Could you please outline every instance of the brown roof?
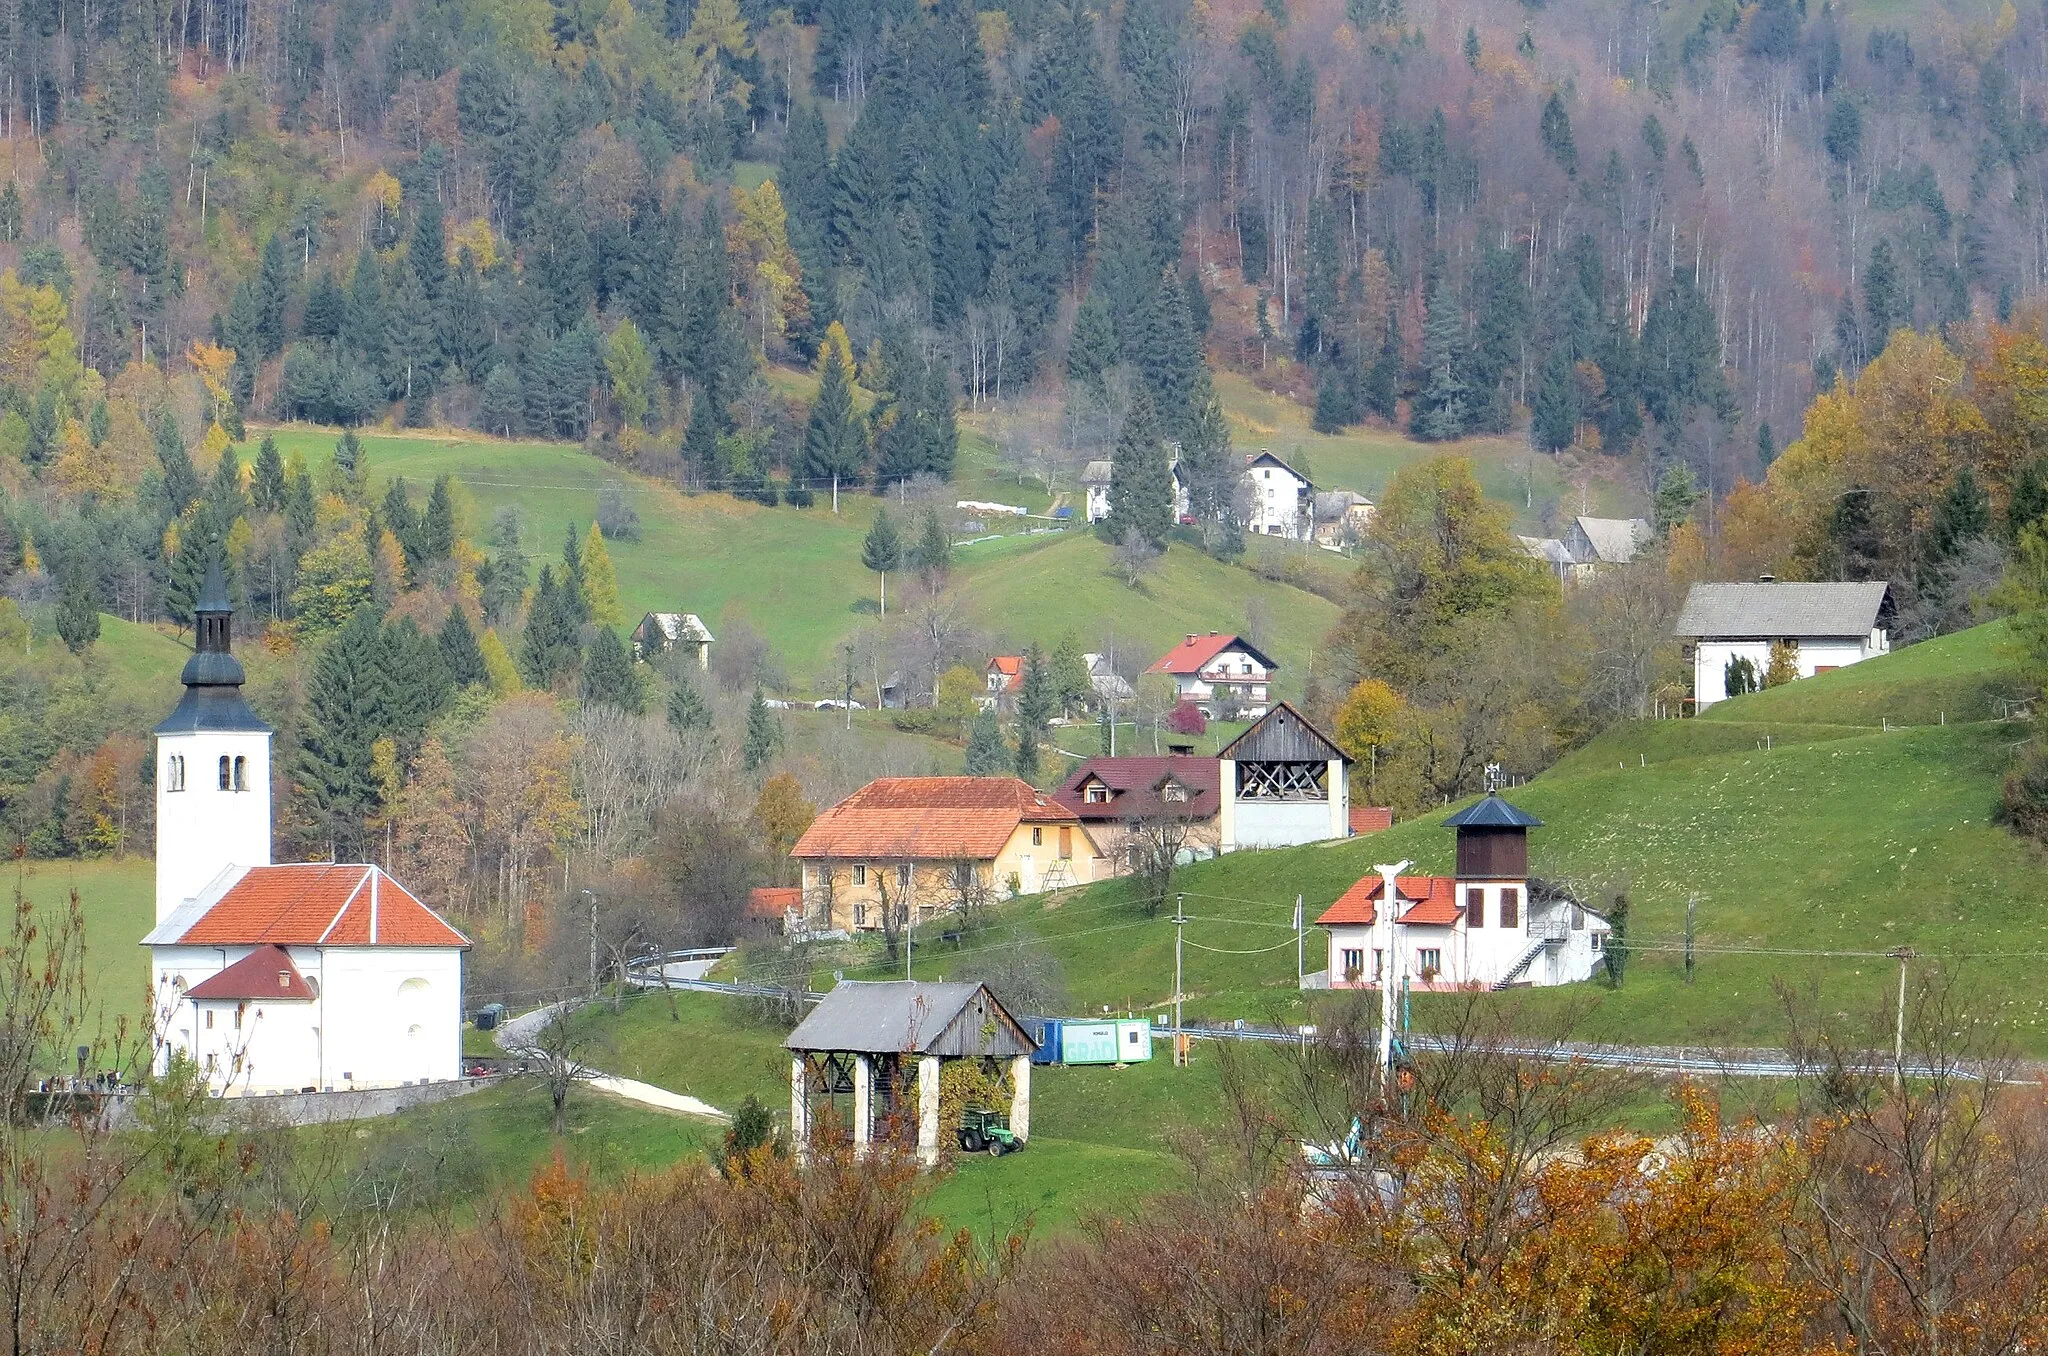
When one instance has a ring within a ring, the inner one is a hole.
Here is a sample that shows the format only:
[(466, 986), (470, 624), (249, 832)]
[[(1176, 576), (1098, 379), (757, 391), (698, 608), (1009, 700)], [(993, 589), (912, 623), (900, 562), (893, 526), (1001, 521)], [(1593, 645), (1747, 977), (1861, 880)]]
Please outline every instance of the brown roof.
[(403, 887), (374, 865), (314, 863), (250, 867), (209, 907), (180, 927), (177, 913), (149, 935), (153, 944), (228, 945), (264, 944), (354, 946), (467, 947), (469, 941)]
[(1073, 812), (1018, 778), (956, 777), (878, 778), (819, 815), (790, 852), (795, 858), (969, 860), (993, 860), (1020, 824), (1075, 824)]
[(187, 990), (186, 997), (201, 1001), (223, 1000), (309, 1001), (316, 997), (316, 988), (300, 972), (285, 949), (276, 945), (265, 945)]
[(1221, 634), (1212, 632), (1207, 635), (1190, 635), (1154, 663), (1147, 671), (1181, 675), (1194, 675), (1218, 655), (1234, 647), (1244, 650), (1255, 658), (1270, 671), (1277, 667), (1266, 655), (1234, 634)]
[(795, 887), (756, 887), (751, 890), (745, 913), (748, 918), (768, 919), (779, 922), (785, 918), (789, 909), (801, 909), (802, 889)]
[(1393, 825), (1393, 812), (1391, 807), (1352, 806), (1349, 811), (1349, 824), (1352, 835), (1370, 834), (1386, 830)]
[[(1216, 758), (1185, 755), (1097, 758), (1083, 763), (1051, 796), (1085, 822), (1110, 822), (1163, 815), (1205, 819), (1215, 816), (1219, 809), (1220, 763)], [(1188, 800), (1168, 803), (1161, 798), (1160, 789), (1169, 777), (1188, 788)], [(1084, 788), (1098, 780), (1112, 792), (1107, 802), (1088, 803)]]
[[(1458, 883), (1455, 877), (1401, 875), (1396, 880), (1398, 899), (1409, 906), (1400, 913), (1399, 921), (1410, 924), (1449, 925), (1456, 923), (1459, 914), (1456, 891)], [(1378, 875), (1368, 875), (1353, 884), (1315, 921), (1319, 925), (1346, 924), (1372, 925), (1376, 920), (1377, 902), (1384, 892), (1383, 882)]]

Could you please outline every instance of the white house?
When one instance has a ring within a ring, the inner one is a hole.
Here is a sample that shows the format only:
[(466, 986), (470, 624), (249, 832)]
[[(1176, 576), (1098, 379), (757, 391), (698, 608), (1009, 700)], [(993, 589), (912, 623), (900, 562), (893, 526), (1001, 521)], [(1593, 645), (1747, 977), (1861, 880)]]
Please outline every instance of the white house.
[(155, 926), (147, 935), (160, 1070), (178, 1053), (198, 1062), (215, 1091), (226, 1095), (385, 1086), (460, 1077), (463, 936), (375, 866), (324, 863), (271, 865), (270, 730), (242, 699), (243, 668), (230, 652), (231, 614), (218, 562), (210, 567), (195, 610), (196, 648), (183, 673), (184, 697), (155, 732), (158, 839)]
[(1328, 550), (1340, 551), (1361, 541), (1368, 531), (1376, 511), (1375, 503), (1364, 495), (1352, 490), (1340, 489), (1315, 493), (1313, 497), (1314, 515), (1313, 536), (1316, 543)]
[(1086, 494), (1086, 520), (1090, 525), (1108, 518), (1110, 511), (1109, 490), (1114, 464), (1108, 460), (1094, 460), (1087, 463), (1080, 479)]
[(1245, 529), (1253, 533), (1307, 541), (1313, 532), (1315, 517), (1313, 503), (1314, 487), (1309, 479), (1269, 452), (1261, 452), (1247, 459), (1245, 477), (1251, 488), (1246, 512)]
[(1528, 876), (1526, 833), (1541, 821), (1493, 794), (1444, 821), (1457, 831), (1457, 872), (1455, 876), (1403, 875), (1396, 879), (1392, 915), (1382, 916), (1387, 902), (1384, 879), (1372, 874), (1356, 882), (1317, 919), (1327, 938), (1328, 968), (1321, 980), (1334, 988), (1377, 988), (1384, 978), (1421, 990), (1500, 989), (1518, 985), (1549, 986), (1586, 980), (1600, 968), (1610, 928), (1605, 918)]
[(1217, 831), (1219, 851), (1294, 845), (1345, 837), (1350, 834), (1347, 758), (1341, 749), (1288, 703), (1281, 702), (1219, 753)]
[(700, 669), (708, 669), (708, 652), (715, 639), (697, 614), (652, 611), (644, 615), (630, 636), (635, 658), (652, 658), (655, 654), (683, 650), (691, 655)]
[(1728, 678), (1737, 661), (1746, 661), (1759, 681), (1768, 671), (1774, 642), (1791, 646), (1800, 678), (1842, 667), (1888, 652), (1888, 585), (1881, 581), (1854, 583), (1780, 583), (1767, 580), (1756, 583), (1694, 584), (1674, 627), (1674, 634), (1689, 644), (1696, 707), (1703, 708), (1728, 697)]
[(1174, 679), (1180, 700), (1200, 706), (1209, 719), (1218, 719), (1234, 713), (1255, 718), (1265, 715), (1270, 703), (1270, 684), (1278, 666), (1254, 646), (1236, 636), (1212, 631), (1206, 635), (1190, 635), (1149, 667), (1148, 672), (1167, 674)]

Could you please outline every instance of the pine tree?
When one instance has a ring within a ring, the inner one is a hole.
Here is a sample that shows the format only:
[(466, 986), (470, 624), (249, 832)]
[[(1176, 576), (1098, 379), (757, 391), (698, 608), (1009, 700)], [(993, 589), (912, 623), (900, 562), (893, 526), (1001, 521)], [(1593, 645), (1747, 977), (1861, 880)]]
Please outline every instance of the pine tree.
[(372, 774), (372, 744), (390, 725), (391, 704), (381, 628), (375, 610), (367, 607), (357, 610), (316, 659), (307, 692), (304, 728), (296, 782), (312, 813), (308, 816), (323, 831), (338, 861), (357, 856), (363, 844), (363, 820), (378, 804), (379, 788)]
[(100, 617), (97, 601), (84, 569), (75, 567), (68, 572), (56, 615), (56, 626), (60, 638), (74, 655), (83, 654), (100, 636)]
[(577, 656), (577, 623), (568, 609), (562, 590), (556, 583), (552, 567), (544, 565), (541, 570), (521, 642), (520, 673), (525, 682), (535, 688), (550, 689), (574, 666)]
[(2008, 499), (2006, 514), (2006, 530), (2009, 541), (2017, 543), (2023, 533), (2048, 519), (2048, 458), (2035, 457), (2023, 464), (2014, 480)]
[(251, 496), (256, 509), (277, 513), (285, 507), (287, 491), (284, 464), (273, 436), (266, 434), (260, 443), (251, 481)]
[(580, 695), (585, 704), (610, 706), (635, 715), (644, 711), (645, 697), (631, 658), (616, 632), (610, 626), (600, 626), (586, 650), (582, 670)]
[(453, 685), (458, 689), (487, 684), (490, 676), (480, 646), (464, 612), (460, 607), (453, 607), (437, 636), (441, 657)]
[(271, 358), (282, 352), (286, 338), (286, 313), (293, 285), (293, 269), (282, 230), (274, 230), (265, 245), (254, 290), (256, 317), (256, 333), (262, 358)]
[(712, 726), (712, 717), (709, 709), (687, 675), (679, 673), (667, 705), (667, 720), (672, 729), (683, 734), (700, 731), (709, 731)]
[(1769, 420), (1760, 421), (1757, 433), (1757, 452), (1759, 465), (1767, 470), (1775, 460), (1778, 452)]
[(902, 559), (902, 546), (896, 527), (886, 508), (878, 508), (875, 519), (864, 539), (861, 558), (864, 567), (878, 574), (881, 580), (880, 613), (886, 617), (886, 576), (899, 567)]
[(1954, 559), (1969, 541), (1989, 535), (1993, 527), (1992, 510), (1989, 497), (1967, 464), (1957, 469), (1936, 505), (1927, 550), (1927, 561), (1938, 562)]
[(159, 419), (156, 429), (156, 447), (170, 516), (175, 517), (199, 497), (200, 488), (198, 478), (175, 420), (167, 413)]
[(559, 580), (564, 612), (574, 626), (579, 628), (592, 620), (585, 569), (578, 535), (573, 522), (566, 524), (562, 556), (562, 569)]
[(1540, 370), (1532, 407), (1531, 440), (1538, 449), (1556, 453), (1571, 445), (1575, 438), (1580, 416), (1579, 390), (1574, 369), (1567, 350), (1561, 347), (1553, 347), (1546, 355)]
[(816, 481), (829, 481), (835, 476), (850, 484), (858, 480), (866, 460), (865, 436), (854, 408), (848, 370), (837, 344), (826, 344), (821, 364), (819, 394), (812, 406), (804, 434), (802, 476)]
[(1003, 739), (994, 708), (983, 708), (977, 715), (972, 725), (965, 755), (964, 774), (976, 777), (994, 777), (1010, 775), (1013, 765), (1012, 756)]
[(1109, 492), (1110, 513), (1101, 527), (1104, 540), (1120, 543), (1128, 532), (1136, 531), (1154, 546), (1162, 546), (1172, 525), (1175, 499), (1171, 470), (1150, 397), (1143, 389), (1136, 390), (1117, 443)]
[(593, 522), (584, 539), (581, 558), (582, 568), (582, 589), (590, 620), (602, 626), (616, 626), (623, 620), (617, 575), (602, 533), (597, 523)]
[(744, 769), (749, 772), (757, 771), (771, 760), (781, 746), (782, 734), (780, 727), (766, 703), (762, 689), (757, 684), (749, 707), (742, 753)]
[(380, 511), (382, 524), (399, 543), (404, 553), (408, 583), (416, 580), (424, 559), (420, 544), (419, 527), (404, 478), (395, 476), (389, 483)]
[(1434, 442), (1462, 437), (1469, 425), (1468, 389), (1462, 377), (1464, 325), (1463, 313), (1446, 280), (1439, 279), (1430, 295), (1424, 335), (1423, 370), (1424, 389), (1414, 402), (1410, 418), (1411, 433)]
[(918, 539), (909, 554), (908, 562), (929, 584), (944, 578), (952, 565), (952, 545), (950, 532), (937, 506), (927, 506), (920, 515)]
[(435, 480), (426, 510), (420, 522), (418, 532), (419, 545), (423, 558), (430, 561), (447, 560), (453, 553), (456, 537), (451, 489), (451, 477), (445, 473)]

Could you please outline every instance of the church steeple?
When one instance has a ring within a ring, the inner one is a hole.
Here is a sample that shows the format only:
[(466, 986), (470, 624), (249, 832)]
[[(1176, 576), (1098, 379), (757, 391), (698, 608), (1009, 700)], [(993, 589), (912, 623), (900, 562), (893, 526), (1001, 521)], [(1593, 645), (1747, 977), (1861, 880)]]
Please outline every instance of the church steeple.
[(232, 608), (218, 551), (209, 560), (199, 597), (194, 608), (195, 649), (180, 675), (186, 691), (172, 715), (155, 729), (158, 734), (207, 730), (270, 733), (270, 728), (247, 707), (240, 690), (246, 679), (244, 668), (232, 652)]

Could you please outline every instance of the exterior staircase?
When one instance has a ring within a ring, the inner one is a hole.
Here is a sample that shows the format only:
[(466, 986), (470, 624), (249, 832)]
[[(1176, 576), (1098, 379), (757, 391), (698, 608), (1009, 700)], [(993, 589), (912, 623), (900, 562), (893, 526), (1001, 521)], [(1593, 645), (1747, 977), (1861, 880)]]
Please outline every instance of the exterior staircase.
[(1526, 973), (1529, 968), (1550, 944), (1547, 940), (1539, 940), (1530, 946), (1510, 969), (1491, 985), (1492, 991), (1502, 991), (1515, 985)]

